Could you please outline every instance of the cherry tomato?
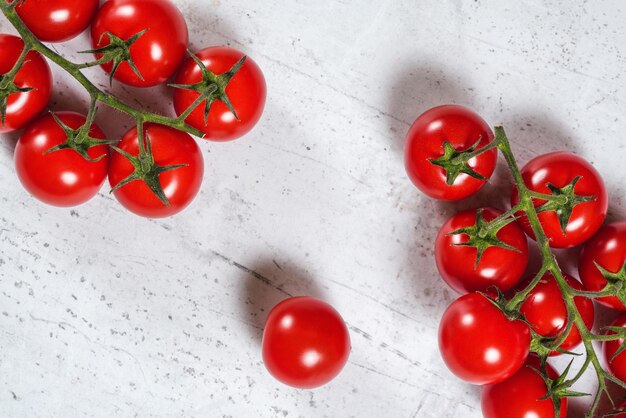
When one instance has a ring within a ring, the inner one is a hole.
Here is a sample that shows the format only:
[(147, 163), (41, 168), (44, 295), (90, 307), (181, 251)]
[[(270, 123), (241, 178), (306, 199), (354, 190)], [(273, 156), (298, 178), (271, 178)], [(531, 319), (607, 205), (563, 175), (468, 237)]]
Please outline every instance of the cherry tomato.
[[(606, 286), (607, 282), (605, 278), (595, 263), (607, 271), (613, 273), (620, 271), (626, 262), (626, 221), (620, 222), (612, 223), (604, 226), (586, 243), (581, 252), (579, 259), (579, 274), (584, 285), (591, 291), (600, 291)], [(596, 298), (596, 301), (610, 308), (621, 310), (626, 310), (626, 308), (618, 298), (614, 296)]]
[[(44, 58), (37, 51), (30, 51), (26, 56), (24, 64), (17, 73), (13, 81), (18, 88), (33, 88), (26, 92), (17, 92), (9, 95), (8, 100), (4, 125), (0, 125), (0, 133), (9, 132), (23, 128), (40, 114), (46, 107), (51, 96), (51, 89), (52, 79), (50, 69)], [(5, 74), (9, 72), (17, 61), (24, 47), (22, 39), (12, 35), (0, 34), (0, 74)]]
[[(491, 286), (497, 286), (502, 292), (506, 292), (514, 287), (518, 283), (525, 271), (529, 259), (527, 239), (520, 227), (514, 222), (507, 224), (497, 232), (496, 237), (505, 244), (518, 250), (493, 246), (486, 249), (482, 255), (478, 264), (476, 262), (478, 252), (476, 247), (461, 245), (467, 244), (470, 237), (466, 234), (450, 234), (454, 231), (476, 225), (477, 214), (478, 208), (457, 213), (446, 222), (440, 230), (435, 243), (435, 256), (438, 269), (443, 279), (451, 288), (460, 293), (466, 293), (476, 291), (488, 291)], [(491, 208), (482, 208), (481, 212), (483, 221), (490, 221), (504, 212)]]
[[(478, 144), (478, 150), (493, 141), (494, 135), (485, 121), (478, 115), (465, 107), (454, 105), (444, 105), (430, 109), (417, 118), (407, 134), (405, 148), (405, 167), (410, 178), (417, 187), (424, 193), (433, 198), (443, 200), (458, 200), (466, 198), (474, 194), (487, 183), (464, 173), (460, 173), (452, 185), (448, 185), (446, 173), (442, 167), (433, 164), (431, 160), (438, 159), (444, 155), (444, 143), (448, 142), (455, 150), (462, 151), (470, 149), (473, 145)], [(497, 149), (491, 149), (469, 160), (466, 165), (470, 167), (473, 171), (486, 178), (490, 177), (494, 171), (497, 158)]]
[[(566, 152), (555, 152), (539, 156), (528, 162), (521, 171), (525, 184), (530, 190), (545, 194), (555, 194), (549, 189), (549, 184), (557, 188), (562, 189), (579, 179), (574, 186), (574, 193), (581, 197), (594, 197), (594, 199), (577, 204), (573, 207), (564, 233), (556, 212), (552, 210), (542, 212), (538, 214), (543, 230), (550, 241), (550, 246), (557, 248), (570, 248), (581, 244), (590, 238), (602, 225), (606, 216), (608, 208), (608, 198), (605, 186), (600, 175), (591, 164), (580, 157)], [(526, 216), (521, 213), (518, 221), (524, 230), (531, 238), (535, 239), (529, 222)], [(514, 187), (511, 200), (513, 206), (519, 202), (518, 189)], [(547, 202), (535, 198), (533, 206), (538, 207)], [(564, 212), (565, 221), (567, 221), (567, 212)]]
[[(611, 360), (616, 352), (625, 341), (622, 339), (615, 339), (617, 340), (605, 341), (602, 347), (604, 360), (607, 365), (609, 370), (614, 376), (623, 381), (626, 381), (626, 352), (622, 352), (616, 356), (613, 360)], [(621, 313), (611, 324), (611, 326), (620, 327), (626, 327), (626, 313)], [(607, 334), (614, 334), (614, 331), (607, 331)]]
[(529, 353), (530, 341), (530, 333), (528, 325), (520, 320), (510, 320), (482, 294), (470, 293), (460, 297), (451, 304), (444, 313), (439, 326), (439, 349), (445, 363), (452, 373), (466, 382), (480, 385), (500, 382), (515, 374), (524, 363)]
[[(522, 368), (510, 378), (500, 383), (482, 386), (481, 405), (484, 418), (554, 418), (555, 414), (553, 401), (549, 399), (540, 400), (547, 394), (547, 388), (545, 382), (536, 370), (542, 370), (538, 357), (531, 355)], [(565, 418), (567, 414), (567, 398), (561, 398), (559, 418)], [(559, 375), (550, 365), (546, 363), (546, 371), (549, 378), (556, 379)]]
[[(181, 131), (161, 125), (148, 123), (144, 125), (144, 133), (150, 140), (155, 163), (160, 166), (186, 164), (186, 166), (161, 173), (159, 177), (159, 181), (169, 202), (170, 206), (165, 206), (143, 180), (133, 181), (117, 189), (113, 192), (118, 201), (126, 208), (137, 215), (152, 218), (157, 218), (170, 216), (179, 212), (189, 205), (198, 193), (203, 178), (204, 164), (200, 149), (194, 140), (187, 134)], [(120, 154), (116, 152), (112, 154), (109, 170), (109, 183), (113, 187), (130, 175), (134, 169), (130, 161)], [(139, 155), (139, 145), (136, 127), (126, 133), (118, 145), (119, 148), (134, 156)]]
[(47, 42), (59, 42), (68, 40), (77, 36), (86, 29), (93, 18), (98, 8), (99, 0), (27, 0), (18, 5), (16, 10), (21, 19), (34, 35), (42, 41)]
[(331, 305), (312, 297), (292, 297), (281, 302), (274, 307), (268, 316), (263, 334), (262, 347), (263, 361), (270, 374), (283, 383), (298, 388), (314, 388), (328, 383), (339, 373), (347, 362), (351, 347), (348, 330), (340, 314)]
[[(205, 121), (205, 101), (196, 107), (185, 120), (188, 124), (206, 133), (204, 138), (215, 141), (229, 141), (240, 137), (249, 132), (259, 120), (264, 108), (266, 97), (266, 84), (261, 68), (248, 56), (243, 65), (227, 84), (225, 92), (237, 115), (237, 118), (223, 101), (215, 100), (211, 105), (206, 124)], [(208, 70), (217, 75), (225, 73), (244, 56), (240, 51), (226, 47), (208, 47), (195, 54)], [(177, 84), (190, 85), (202, 81), (202, 70), (192, 58), (187, 58), (178, 73), (175, 82)], [(176, 114), (181, 115), (199, 97), (199, 93), (194, 91), (176, 88), (173, 93), (173, 100)]]
[[(554, 337), (561, 334), (567, 325), (567, 309), (558, 285), (551, 273), (546, 273), (527, 297), (521, 306), (521, 312), (529, 323), (535, 332), (544, 337)], [(589, 330), (594, 324), (594, 312), (593, 303), (590, 299), (578, 296), (574, 298), (575, 305)], [(569, 351), (579, 345), (582, 339), (577, 328), (573, 326), (569, 334), (560, 346), (561, 349)], [(580, 282), (565, 273), (564, 278), (571, 287), (578, 290), (586, 290)], [(552, 351), (551, 356), (559, 355), (559, 351)]]
[[(39, 200), (51, 205), (64, 207), (82, 204), (95, 196), (101, 187), (107, 175), (109, 146), (105, 145), (98, 145), (89, 149), (88, 154), (91, 159), (102, 158), (97, 162), (88, 161), (73, 149), (64, 149), (45, 154), (44, 153), (54, 147), (65, 142), (67, 138), (66, 133), (50, 114), (46, 114), (28, 127), (17, 142), (14, 156), (17, 175), (26, 190)], [(78, 129), (86, 122), (86, 117), (78, 113), (67, 112), (55, 112), (56, 116), (69, 128)], [(105, 135), (96, 124), (92, 124), (88, 136), (98, 139), (105, 139)]]
[[(110, 43), (109, 36), (104, 34), (108, 32), (125, 41), (144, 30), (147, 30), (130, 46), (130, 56), (142, 77), (138, 77), (127, 62), (123, 62), (114, 74), (114, 78), (125, 84), (138, 87), (149, 87), (163, 83), (173, 75), (184, 58), (188, 41), (188, 32), (186, 23), (183, 16), (173, 3), (168, 0), (109, 0), (103, 4), (92, 23), (91, 32), (92, 45), (94, 49), (101, 48)], [(108, 62), (101, 66), (108, 73), (112, 72), (113, 62)], [(95, 58), (101, 58), (97, 53)]]

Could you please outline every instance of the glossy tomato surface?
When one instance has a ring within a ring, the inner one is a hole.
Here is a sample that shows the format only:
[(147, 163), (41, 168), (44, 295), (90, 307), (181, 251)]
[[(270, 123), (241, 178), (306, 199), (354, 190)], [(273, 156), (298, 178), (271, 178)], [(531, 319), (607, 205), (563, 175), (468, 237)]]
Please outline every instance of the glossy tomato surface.
[[(453, 231), (476, 225), (477, 208), (455, 214), (441, 228), (435, 242), (435, 255), (437, 267), (443, 279), (451, 288), (460, 293), (466, 293), (476, 291), (489, 291), (491, 286), (497, 286), (503, 292), (510, 290), (519, 282), (525, 271), (529, 259), (527, 239), (520, 227), (514, 222), (509, 223), (498, 232), (496, 237), (504, 243), (515, 248), (519, 251), (500, 247), (491, 247), (485, 250), (477, 265), (476, 260), (478, 252), (476, 247), (461, 245), (467, 243), (469, 237), (465, 234), (451, 234)], [(482, 218), (486, 221), (491, 221), (503, 212), (493, 208), (482, 208)]]
[(331, 306), (325, 302), (313, 297), (292, 297), (281, 302), (274, 307), (267, 318), (263, 335), (262, 348), (263, 361), (268, 371), (278, 380), (287, 385), (299, 388), (314, 388), (328, 383), (339, 373), (347, 362), (351, 347), (348, 330), (340, 314)]
[[(616, 352), (624, 342), (623, 338), (604, 342), (602, 347), (604, 360), (610, 372), (619, 379), (624, 382), (626, 381), (626, 351), (624, 351), (619, 354), (613, 359)], [(620, 327), (626, 327), (626, 313), (621, 313), (611, 324), (611, 326)], [(613, 334), (613, 331), (607, 331), (607, 334)]]
[(482, 294), (470, 293), (460, 297), (451, 304), (444, 313), (439, 325), (439, 349), (446, 366), (459, 378), (470, 383), (480, 385), (501, 382), (516, 373), (524, 363), (529, 353), (530, 341), (530, 333), (528, 325), (520, 320), (510, 320)]
[[(173, 215), (181, 211), (191, 203), (199, 191), (204, 171), (204, 164), (200, 149), (194, 140), (188, 134), (165, 126), (148, 123), (144, 125), (144, 130), (151, 143), (155, 163), (162, 166), (186, 164), (186, 166), (161, 173), (158, 179), (170, 204), (166, 207), (147, 185), (144, 181), (139, 180), (133, 181), (119, 188), (112, 193), (125, 208), (138, 215), (151, 218), (159, 218)], [(115, 151), (111, 158), (109, 173), (109, 181), (112, 188), (133, 172), (133, 165), (123, 156)], [(139, 155), (139, 144), (137, 136), (137, 129), (134, 128), (127, 132), (117, 146), (121, 149), (134, 156)]]
[[(547, 394), (547, 388), (545, 382), (536, 370), (542, 370), (538, 357), (531, 355), (522, 368), (510, 378), (500, 383), (482, 386), (481, 405), (484, 418), (555, 418), (554, 404), (551, 399), (540, 400)], [(559, 418), (565, 418), (567, 414), (567, 398), (561, 398)], [(559, 374), (547, 363), (546, 370), (549, 378), (556, 379)]]
[[(205, 132), (204, 139), (216, 141), (229, 141), (240, 137), (249, 132), (259, 120), (263, 112), (266, 98), (266, 84), (261, 68), (248, 56), (243, 65), (226, 86), (225, 91), (237, 114), (237, 118), (222, 101), (216, 100), (211, 106), (207, 122), (204, 117), (205, 102), (201, 103), (186, 119), (187, 123), (196, 128)], [(245, 55), (241, 51), (226, 47), (210, 47), (197, 52), (196, 56), (200, 59), (206, 68), (217, 75), (225, 73)], [(202, 80), (201, 69), (192, 58), (187, 58), (177, 75), (175, 83), (188, 85), (196, 83)], [(193, 91), (176, 88), (173, 93), (173, 100), (176, 114), (181, 115), (195, 101), (199, 94)]]
[[(186, 23), (181, 13), (170, 0), (109, 0), (103, 4), (92, 23), (91, 32), (92, 45), (94, 49), (104, 47), (110, 43), (108, 35), (102, 35), (109, 32), (123, 40), (127, 40), (143, 30), (148, 29), (130, 48), (130, 54), (143, 79), (137, 76), (126, 62), (122, 63), (115, 73), (114, 78), (125, 84), (138, 87), (149, 87), (163, 83), (173, 75), (184, 58), (188, 41), (188, 32)], [(101, 65), (108, 74), (112, 69), (112, 62)]]
[[(608, 208), (608, 197), (604, 183), (599, 173), (590, 163), (578, 156), (567, 152), (554, 152), (536, 157), (525, 165), (521, 171), (526, 186), (531, 190), (545, 194), (553, 194), (547, 184), (562, 188), (573, 182), (576, 177), (580, 177), (573, 190), (577, 196), (592, 196), (596, 199), (575, 205), (564, 233), (555, 211), (547, 211), (537, 214), (544, 232), (549, 239), (551, 247), (560, 248), (569, 248), (582, 244), (587, 240), (598, 230), (605, 220)], [(534, 235), (527, 217), (521, 214), (519, 223), (527, 234), (534, 239)], [(519, 202), (518, 189), (514, 187), (512, 195), (512, 207)], [(541, 206), (546, 201), (534, 199), (535, 208)]]
[[(23, 65), (14, 78), (15, 85), (20, 88), (33, 88), (29, 91), (9, 94), (6, 112), (5, 124), (0, 126), (0, 133), (9, 132), (23, 128), (34, 119), (47, 107), (51, 94), (52, 79), (50, 69), (44, 58), (38, 52), (29, 51)], [(12, 35), (0, 34), (0, 74), (5, 74), (9, 72), (17, 61), (23, 49), (24, 44), (21, 38)]]
[[(92, 198), (100, 189), (107, 175), (109, 147), (105, 145), (100, 145), (90, 148), (88, 152), (89, 157), (93, 159), (103, 157), (97, 162), (88, 161), (75, 151), (70, 149), (64, 149), (45, 154), (48, 150), (66, 141), (67, 137), (65, 132), (50, 114), (46, 114), (28, 127), (17, 142), (14, 156), (17, 175), (26, 190), (39, 200), (51, 205), (64, 207), (82, 204)], [(78, 113), (65, 111), (54, 113), (64, 124), (73, 129), (78, 129), (85, 123), (86, 117)], [(105, 139), (105, 135), (97, 125), (91, 124), (89, 134), (92, 138)]]
[[(582, 282), (591, 291), (600, 291), (606, 286), (607, 282), (597, 265), (612, 273), (620, 271), (626, 262), (626, 220), (605, 225), (584, 245), (579, 258), (579, 272)], [(610, 308), (621, 310), (626, 310), (626, 308), (618, 298), (614, 296), (596, 298), (596, 301)]]
[[(430, 160), (439, 158), (443, 155), (444, 149), (443, 144), (447, 141), (458, 151), (467, 150), (480, 140), (478, 148), (482, 148), (493, 141), (494, 135), (488, 124), (478, 115), (468, 108), (456, 105), (444, 105), (430, 109), (419, 116), (412, 125), (406, 137), (405, 150), (405, 165), (408, 175), (414, 184), (424, 193), (433, 198), (443, 200), (460, 200), (475, 194), (486, 182), (461, 173), (451, 186), (446, 183), (446, 174), (443, 168), (432, 164)], [(487, 178), (491, 176), (495, 168), (497, 157), (497, 149), (492, 149), (469, 160), (468, 164), (474, 171)]]
[[(551, 273), (546, 273), (527, 297), (521, 306), (521, 312), (529, 323), (534, 331), (545, 337), (555, 337), (562, 334), (567, 325), (567, 309), (558, 284)], [(592, 328), (594, 321), (594, 309), (592, 300), (579, 296), (574, 298), (575, 304), (588, 330)], [(570, 351), (580, 344), (582, 340), (581, 335), (574, 325), (569, 334), (559, 347), (564, 350)], [(577, 290), (586, 290), (582, 284), (571, 276), (565, 274), (564, 278), (571, 287)], [(560, 352), (554, 351), (550, 355), (558, 355)]]
[(27, 0), (18, 5), (16, 10), (21, 19), (35, 36), (39, 39), (45, 42), (59, 42), (68, 40), (78, 35), (88, 27), (98, 8), (99, 4), (99, 0)]

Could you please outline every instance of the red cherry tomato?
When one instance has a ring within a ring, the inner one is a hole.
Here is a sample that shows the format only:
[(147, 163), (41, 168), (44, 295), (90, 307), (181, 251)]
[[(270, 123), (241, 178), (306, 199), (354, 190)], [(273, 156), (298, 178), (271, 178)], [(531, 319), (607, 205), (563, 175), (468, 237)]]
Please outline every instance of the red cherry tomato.
[(68, 40), (77, 36), (86, 29), (93, 18), (98, 8), (99, 0), (27, 0), (18, 5), (16, 9), (17, 13), (25, 24), (36, 37), (45, 42), (59, 42)]
[(445, 363), (452, 373), (461, 379), (470, 383), (482, 385), (500, 382), (515, 374), (524, 363), (529, 353), (530, 341), (530, 333), (528, 325), (520, 320), (510, 320), (482, 294), (470, 293), (460, 297), (451, 304), (444, 313), (439, 326), (439, 349)]
[[(602, 347), (604, 360), (607, 365), (609, 370), (614, 376), (623, 381), (626, 381), (626, 352), (622, 352), (612, 359), (616, 352), (624, 342), (623, 338), (604, 342)], [(611, 326), (620, 327), (626, 327), (626, 313), (621, 313), (611, 324)], [(614, 331), (607, 331), (607, 334), (614, 334)]]
[[(249, 132), (259, 120), (262, 114), (266, 97), (266, 84), (261, 68), (248, 56), (243, 65), (227, 84), (225, 91), (237, 115), (237, 118), (222, 101), (218, 100), (212, 103), (206, 124), (204, 115), (205, 101), (196, 107), (185, 120), (190, 125), (204, 132), (204, 138), (215, 141), (229, 141), (240, 137)], [(200, 59), (206, 68), (217, 75), (225, 73), (244, 56), (240, 51), (226, 47), (210, 47), (197, 52), (196, 56)], [(201, 69), (192, 58), (187, 58), (183, 64), (174, 83), (186, 85), (198, 83), (202, 80)], [(198, 92), (176, 88), (173, 93), (173, 100), (176, 114), (181, 115), (199, 96)]]
[[(529, 357), (525, 365), (509, 379), (499, 383), (483, 386), (481, 398), (482, 414), (486, 418), (555, 418), (554, 405), (551, 399), (540, 400), (547, 394), (547, 388), (545, 382), (536, 370), (541, 370), (540, 360), (534, 355)], [(559, 418), (565, 418), (567, 414), (567, 398), (561, 398)], [(556, 379), (559, 374), (547, 363), (546, 370), (549, 378)]]
[[(608, 283), (596, 265), (596, 263), (601, 267), (607, 271), (613, 273), (619, 272), (626, 262), (626, 221), (612, 223), (604, 226), (586, 243), (581, 252), (579, 259), (579, 274), (584, 285), (591, 291), (601, 291)], [(596, 298), (596, 301), (610, 308), (621, 310), (626, 310), (626, 308), (615, 295), (606, 297)]]
[[(433, 198), (443, 200), (458, 200), (466, 198), (474, 194), (485, 185), (485, 181), (477, 179), (463, 173), (459, 174), (452, 185), (446, 184), (446, 174), (444, 169), (431, 163), (431, 160), (441, 157), (444, 151), (444, 142), (448, 142), (458, 151), (467, 150), (479, 141), (478, 148), (482, 148), (493, 141), (494, 135), (485, 121), (478, 115), (465, 107), (454, 105), (444, 105), (430, 109), (417, 118), (407, 134), (405, 148), (405, 167), (410, 178), (417, 187), (424, 193)], [(469, 160), (467, 164), (477, 173), (487, 178), (491, 176), (495, 168), (497, 157), (497, 149), (491, 149)]]
[[(465, 234), (450, 234), (459, 229), (476, 225), (477, 208), (457, 213), (444, 224), (438, 234), (435, 244), (435, 254), (437, 267), (443, 279), (451, 288), (460, 293), (466, 293), (476, 291), (488, 291), (491, 286), (496, 286), (503, 292), (510, 290), (519, 282), (526, 268), (529, 259), (527, 239), (523, 232), (515, 222), (510, 223), (500, 229), (496, 236), (504, 243), (517, 249), (518, 251), (500, 247), (490, 247), (484, 251), (478, 264), (476, 264), (477, 252), (477, 247), (460, 245), (468, 242), (469, 237)], [(481, 217), (486, 221), (490, 221), (504, 212), (491, 208), (483, 208)]]
[(312, 297), (292, 297), (281, 302), (273, 308), (267, 319), (263, 335), (262, 348), (263, 361), (270, 374), (283, 383), (298, 388), (314, 388), (328, 383), (341, 371), (348, 359), (350, 351), (350, 340), (348, 330), (339, 313), (331, 305)]
[[(579, 181), (575, 184), (574, 191), (577, 196), (594, 196), (595, 200), (580, 203), (574, 206), (564, 233), (555, 211), (546, 211), (538, 214), (543, 230), (550, 241), (550, 246), (557, 248), (570, 248), (581, 244), (590, 238), (602, 225), (606, 216), (608, 208), (608, 197), (604, 183), (600, 175), (591, 164), (580, 157), (567, 152), (555, 152), (539, 156), (528, 162), (521, 171), (525, 184), (530, 190), (545, 194), (553, 194), (547, 184), (562, 188), (572, 183), (576, 177), (580, 177)], [(535, 239), (529, 222), (526, 216), (520, 213), (519, 223), (525, 231), (531, 238)], [(511, 200), (513, 206), (519, 202), (518, 189), (514, 187)], [(534, 206), (539, 207), (546, 201), (534, 199)]]
[[(34, 88), (29, 91), (9, 94), (4, 125), (0, 125), (0, 133), (8, 132), (20, 129), (24, 127), (41, 113), (46, 107), (51, 96), (51, 89), (52, 79), (50, 69), (44, 58), (37, 51), (30, 51), (26, 56), (25, 62), (14, 78), (15, 85), (20, 88)], [(24, 47), (22, 39), (12, 35), (0, 34), (0, 74), (4, 75), (9, 72), (17, 61)]]
[[(107, 175), (109, 146), (100, 145), (90, 148), (88, 152), (89, 157), (93, 159), (103, 156), (99, 161), (95, 162), (88, 161), (77, 152), (70, 149), (64, 149), (45, 154), (48, 150), (66, 141), (67, 137), (66, 133), (49, 113), (29, 126), (24, 132), (17, 143), (14, 155), (17, 175), (26, 190), (39, 200), (51, 205), (64, 207), (82, 204), (95, 196), (101, 187)], [(86, 116), (73, 112), (55, 112), (55, 114), (64, 124), (73, 129), (78, 129), (86, 122)], [(92, 124), (89, 133), (90, 137), (98, 139), (105, 139), (105, 135), (96, 124)]]
[[(535, 332), (544, 337), (554, 337), (561, 334), (567, 325), (567, 309), (558, 285), (552, 274), (547, 272), (527, 297), (521, 306), (521, 312), (529, 323)], [(594, 312), (593, 303), (590, 299), (578, 296), (574, 298), (574, 302), (588, 329), (592, 328), (594, 321)], [(574, 325), (569, 334), (559, 348), (570, 351), (581, 343), (582, 339), (577, 328)], [(571, 287), (578, 290), (586, 290), (582, 284), (565, 273), (564, 278)], [(559, 355), (559, 351), (552, 351), (551, 356)]]
[[(183, 16), (173, 3), (167, 0), (109, 0), (102, 5), (92, 24), (91, 31), (92, 45), (94, 49), (101, 48), (111, 43), (105, 32), (109, 32), (123, 40), (127, 40), (143, 30), (147, 30), (130, 48), (130, 55), (143, 79), (137, 76), (127, 62), (123, 62), (114, 74), (114, 78), (125, 84), (138, 87), (149, 87), (163, 83), (173, 75), (184, 58), (188, 41), (188, 33), (186, 23)], [(111, 72), (113, 64), (109, 62), (101, 66), (107, 73)]]
[[(186, 133), (165, 126), (148, 123), (144, 126), (144, 132), (150, 140), (155, 163), (162, 166), (186, 164), (186, 166), (161, 173), (158, 178), (170, 205), (166, 207), (147, 185), (144, 181), (139, 180), (133, 181), (117, 189), (113, 192), (118, 201), (126, 208), (137, 215), (152, 218), (166, 217), (178, 213), (190, 204), (198, 192), (202, 181), (204, 165), (200, 149), (194, 140)], [(116, 152), (112, 154), (109, 170), (109, 182), (112, 187), (130, 175), (134, 169), (130, 161), (120, 154)], [(126, 133), (118, 145), (119, 148), (134, 156), (139, 155), (139, 144), (137, 136), (137, 129), (133, 128)]]

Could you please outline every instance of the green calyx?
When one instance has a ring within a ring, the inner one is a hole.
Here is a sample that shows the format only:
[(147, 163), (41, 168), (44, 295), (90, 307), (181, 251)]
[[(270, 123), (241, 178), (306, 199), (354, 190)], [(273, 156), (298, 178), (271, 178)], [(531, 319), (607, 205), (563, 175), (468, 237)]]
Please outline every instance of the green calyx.
[(483, 292), (478, 292), (484, 297), (493, 305), (505, 315), (508, 319), (512, 321), (519, 320), (526, 322), (524, 318), (519, 309), (516, 308), (512, 309), (508, 309), (508, 302), (506, 298), (499, 288), (492, 286), (496, 293), (496, 297), (494, 298), (488, 294)]
[(555, 418), (560, 416), (561, 399), (567, 397), (575, 397), (588, 396), (591, 394), (570, 390), (571, 386), (578, 380), (578, 376), (573, 379), (568, 379), (567, 376), (574, 360), (572, 358), (565, 370), (555, 379), (548, 377), (545, 368), (545, 359), (542, 359), (542, 370), (531, 367), (545, 382), (547, 390), (546, 395), (539, 400), (551, 399), (553, 403), (555, 412)]
[(626, 305), (626, 259), (621, 267), (617, 272), (611, 272), (606, 269), (596, 262), (594, 261), (596, 267), (608, 283), (606, 287), (611, 289), (611, 293), (615, 295), (622, 303)]
[(619, 348), (615, 352), (611, 357), (610, 361), (612, 361), (623, 352), (626, 350), (626, 328), (618, 326), (606, 326), (602, 328), (611, 332), (611, 336), (612, 340), (621, 340), (623, 341)]
[(577, 183), (581, 178), (581, 176), (577, 176), (572, 181), (572, 182), (562, 188), (558, 188), (550, 183), (546, 185), (552, 193), (553, 198), (537, 208), (535, 212), (539, 213), (549, 211), (555, 212), (558, 218), (564, 235), (566, 232), (566, 228), (572, 213), (575, 206), (582, 203), (596, 200), (596, 196), (582, 196), (576, 195), (574, 190)]
[(9, 95), (17, 93), (22, 93), (30, 91), (35, 88), (29, 87), (18, 87), (13, 81), (12, 77), (10, 78), (4, 75), (0, 76), (0, 118), (3, 127), (5, 122), (6, 116), (6, 110), (8, 103)]
[(62, 128), (66, 136), (66, 141), (44, 152), (44, 154), (48, 154), (54, 152), (65, 149), (69, 149), (73, 150), (82, 156), (86, 160), (90, 162), (97, 162), (106, 156), (104, 154), (94, 159), (89, 156), (88, 152), (90, 148), (102, 145), (109, 145), (117, 142), (113, 140), (106, 140), (94, 138), (89, 135), (89, 131), (92, 123), (93, 116), (88, 117), (87, 121), (79, 129), (72, 129), (60, 120), (55, 114), (51, 112), (51, 115), (59, 126)]
[(447, 140), (443, 144), (443, 155), (436, 159), (429, 159), (430, 163), (443, 168), (446, 174), (446, 182), (448, 185), (452, 185), (461, 173), (468, 175), (479, 180), (485, 181), (489, 180), (469, 166), (468, 161), (476, 156), (476, 151), (482, 139), (480, 138), (470, 147), (466, 150), (457, 151)]

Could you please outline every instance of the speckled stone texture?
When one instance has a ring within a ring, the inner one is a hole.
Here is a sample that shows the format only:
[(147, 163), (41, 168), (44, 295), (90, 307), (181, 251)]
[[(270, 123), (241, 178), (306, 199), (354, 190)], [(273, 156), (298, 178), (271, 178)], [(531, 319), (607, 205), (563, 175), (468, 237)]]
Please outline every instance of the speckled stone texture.
[[(540, 152), (566, 149), (590, 159), (604, 176), (611, 198), (610, 219), (625, 218), (626, 185), (623, 176), (626, 87), (626, 11), (622, 1), (346, 1), (176, 1), (188, 21), (192, 51), (211, 45), (230, 45), (252, 56), (265, 71), (269, 92), (265, 115), (253, 133), (233, 143), (200, 143), (207, 164), (202, 191), (183, 214), (159, 221), (141, 219), (125, 211), (109, 194), (108, 184), (95, 199), (73, 210), (43, 206), (24, 191), (14, 172), (12, 154), (18, 134), (1, 135), (0, 149), (0, 417), (111, 417), (369, 417), (480, 418), (479, 389), (457, 380), (447, 371), (437, 352), (438, 317), (456, 296), (437, 276), (432, 246), (439, 226), (455, 211), (488, 202), (502, 208), (507, 204), (510, 181), (501, 161), (492, 185), (465, 203), (439, 203), (422, 196), (407, 180), (402, 161), (403, 137), (416, 116), (431, 106), (451, 102), (472, 106), (492, 124), (504, 123), (521, 164)], [(287, 296), (306, 294), (321, 296), (340, 311), (350, 326), (353, 350), (344, 372), (330, 384), (314, 391), (288, 389), (270, 377), (261, 363), (260, 342), (264, 318), (273, 305)], [(168, 88), (139, 90), (115, 83), (112, 90), (136, 107), (173, 114)], [(54, 65), (53, 109), (86, 111), (89, 97)], [(96, 121), (111, 138), (119, 138), (134, 122), (102, 106)], [(82, 58), (74, 52), (89, 47), (86, 33), (75, 40), (53, 47), (76, 61)], [(107, 77), (96, 67), (86, 73), (108, 90)], [(579, 417), (587, 400), (573, 401), (569, 417)], [(576, 389), (593, 391), (593, 375)], [(0, 32), (14, 32), (2, 18)], [(562, 371), (565, 359), (554, 362)]]

